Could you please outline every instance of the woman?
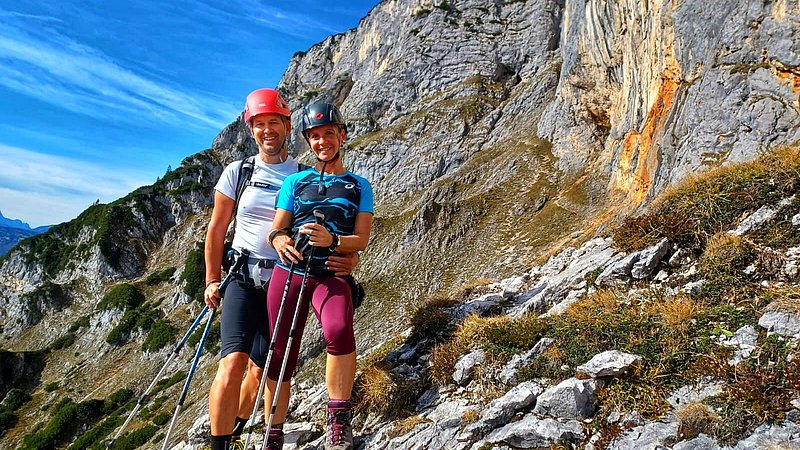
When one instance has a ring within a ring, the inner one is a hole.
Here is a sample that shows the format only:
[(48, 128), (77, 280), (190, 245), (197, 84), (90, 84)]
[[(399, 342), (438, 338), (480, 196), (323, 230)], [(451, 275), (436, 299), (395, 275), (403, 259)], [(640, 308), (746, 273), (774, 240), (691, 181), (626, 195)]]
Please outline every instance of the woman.
[[(307, 263), (309, 268), (304, 298), (311, 300), (300, 302), (299, 321), (294, 336), (301, 337), (310, 304), (321, 325), (327, 345), (326, 382), (329, 397), (328, 408), (328, 427), (325, 443), (325, 450), (352, 449), (351, 406), (349, 402), (354, 381), (356, 365), (352, 294), (347, 281), (328, 270), (325, 263), (328, 256), (337, 253), (361, 251), (366, 248), (371, 230), (373, 210), (373, 195), (371, 186), (367, 180), (345, 170), (340, 151), (346, 136), (346, 126), (338, 109), (331, 103), (316, 103), (304, 108), (302, 116), (302, 132), (317, 160), (315, 167), (287, 177), (278, 195), (275, 219), (268, 239), (279, 255), (280, 261), (273, 273), (267, 297), (271, 334), (275, 330), (278, 312), (291, 265), (295, 266), (295, 274), (291, 280), (268, 374), (266, 404), (271, 406), (287, 344), (291, 321)], [(271, 442), (280, 436), (288, 405), (290, 380), (296, 366), (301, 340), (294, 338), (279, 393), (278, 407), (272, 419)], [(309, 257), (296, 248), (290, 230), (298, 227), (300, 236), (314, 249), (310, 262), (304, 260)], [(323, 212), (325, 224), (315, 223), (315, 212)]]

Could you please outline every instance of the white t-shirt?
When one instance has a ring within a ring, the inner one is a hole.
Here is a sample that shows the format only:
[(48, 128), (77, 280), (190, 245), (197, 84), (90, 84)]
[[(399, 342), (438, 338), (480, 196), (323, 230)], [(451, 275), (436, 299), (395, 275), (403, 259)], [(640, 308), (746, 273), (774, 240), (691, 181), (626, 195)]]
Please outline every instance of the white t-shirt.
[[(289, 156), (285, 162), (278, 164), (267, 164), (256, 154), (253, 173), (249, 183), (245, 188), (240, 199), (237, 213), (233, 246), (237, 250), (248, 249), (255, 258), (277, 260), (278, 256), (274, 249), (267, 243), (267, 237), (271, 229), (275, 214), (275, 203), (278, 192), (286, 177), (298, 171), (298, 162)], [(219, 192), (235, 201), (240, 161), (235, 161), (225, 167), (215, 188)]]

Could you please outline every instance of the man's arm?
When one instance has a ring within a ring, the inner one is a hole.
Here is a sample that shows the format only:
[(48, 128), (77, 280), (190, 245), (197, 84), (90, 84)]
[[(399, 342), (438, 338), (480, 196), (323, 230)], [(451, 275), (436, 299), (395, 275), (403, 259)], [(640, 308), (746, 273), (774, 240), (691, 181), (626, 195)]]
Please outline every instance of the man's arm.
[(340, 255), (336, 254), (329, 256), (326, 262), (326, 268), (331, 271), (333, 271), (336, 276), (342, 276), (351, 275), (360, 260), (360, 255), (356, 252)]
[(219, 305), (220, 294), (218, 289), (221, 278), (221, 266), (223, 254), (225, 236), (232, 217), (235, 201), (215, 189), (214, 204), (211, 218), (207, 232), (204, 251), (206, 271), (205, 275), (206, 289), (204, 293), (204, 301), (211, 309), (217, 309)]

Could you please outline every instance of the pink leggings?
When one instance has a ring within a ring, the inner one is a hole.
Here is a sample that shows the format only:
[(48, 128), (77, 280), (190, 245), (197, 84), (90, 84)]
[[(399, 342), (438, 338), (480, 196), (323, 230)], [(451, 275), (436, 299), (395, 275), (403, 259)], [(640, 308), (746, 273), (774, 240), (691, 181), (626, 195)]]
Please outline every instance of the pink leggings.
[[(314, 312), (322, 327), (323, 335), (327, 345), (327, 353), (334, 355), (346, 355), (355, 352), (355, 341), (353, 323), (354, 313), (350, 289), (347, 281), (342, 278), (333, 276), (323, 277), (315, 277), (308, 275), (304, 296), (305, 300), (310, 297)], [(272, 358), (268, 370), (269, 379), (277, 380), (280, 375), (280, 370), (286, 348), (303, 276), (299, 274), (293, 274), (284, 308)], [(267, 294), (267, 305), (269, 321), (269, 337), (273, 335), (289, 270), (276, 266), (271, 277)], [(301, 307), (285, 373), (282, 381), (289, 381), (296, 367), (303, 333), (309, 309), (309, 301), (302, 301)]]

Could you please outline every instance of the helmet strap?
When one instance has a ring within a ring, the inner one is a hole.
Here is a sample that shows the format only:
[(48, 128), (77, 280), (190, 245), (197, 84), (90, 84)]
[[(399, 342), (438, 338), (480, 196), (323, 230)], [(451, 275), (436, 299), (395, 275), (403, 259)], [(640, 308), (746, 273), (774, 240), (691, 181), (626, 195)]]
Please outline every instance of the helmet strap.
[(324, 183), (324, 173), (327, 162), (323, 161), (323, 165), (321, 169), (320, 174), (318, 186), (318, 194), (321, 195), (325, 195), (326, 191), (326, 187)]

